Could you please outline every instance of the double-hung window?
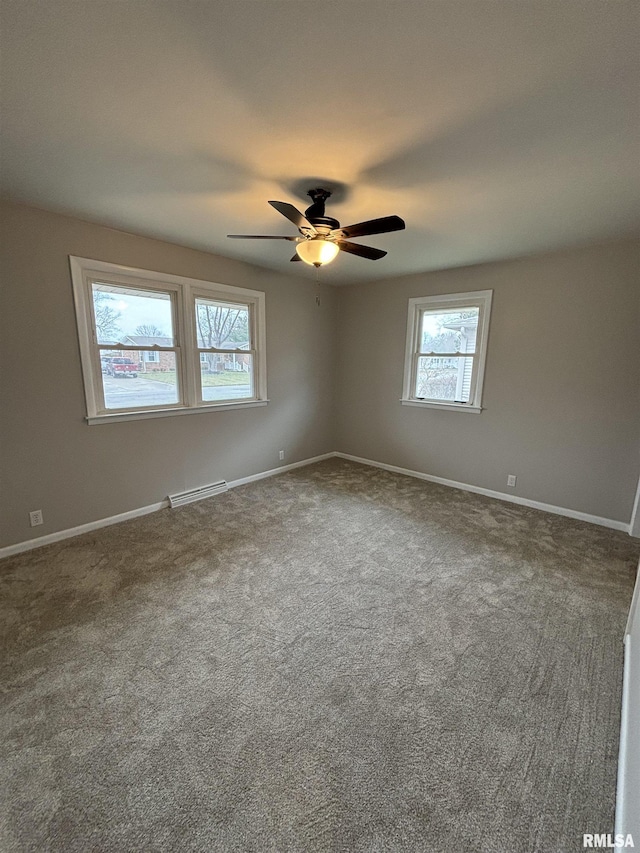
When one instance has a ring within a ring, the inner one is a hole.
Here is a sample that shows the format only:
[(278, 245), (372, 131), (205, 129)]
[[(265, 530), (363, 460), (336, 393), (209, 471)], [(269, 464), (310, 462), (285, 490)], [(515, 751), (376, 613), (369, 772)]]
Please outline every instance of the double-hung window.
[(487, 346), (492, 290), (416, 298), (409, 299), (404, 378), (402, 404), (468, 411), (477, 413), (481, 411), (482, 392)]
[(265, 298), (262, 292), (74, 257), (70, 257), (88, 419), (91, 423), (266, 404)]

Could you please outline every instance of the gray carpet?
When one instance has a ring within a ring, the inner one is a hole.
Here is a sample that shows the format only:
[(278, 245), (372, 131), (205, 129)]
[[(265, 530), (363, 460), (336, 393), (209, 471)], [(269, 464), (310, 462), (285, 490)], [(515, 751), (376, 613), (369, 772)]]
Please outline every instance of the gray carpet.
[(249, 485), (176, 511), (168, 510), (12, 558), (0, 564), (3, 663), (0, 850), (5, 851), (256, 851), (367, 851), (526, 853), (582, 850), (582, 832), (612, 832), (622, 670), (622, 640), (639, 548), (628, 535), (336, 459)]

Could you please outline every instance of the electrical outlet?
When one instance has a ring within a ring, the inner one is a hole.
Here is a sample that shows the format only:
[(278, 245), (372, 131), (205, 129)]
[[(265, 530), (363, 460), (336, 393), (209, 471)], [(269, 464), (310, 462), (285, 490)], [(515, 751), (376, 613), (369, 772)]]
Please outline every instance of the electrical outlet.
[(507, 477), (507, 486), (510, 487), (515, 487), (517, 478), (516, 475), (510, 474)]
[(38, 526), (43, 524), (43, 515), (42, 510), (37, 510), (29, 513), (30, 521), (30, 525), (33, 527)]
[(279, 460), (283, 461), (285, 457), (285, 453), (284, 450), (280, 450), (279, 453)]

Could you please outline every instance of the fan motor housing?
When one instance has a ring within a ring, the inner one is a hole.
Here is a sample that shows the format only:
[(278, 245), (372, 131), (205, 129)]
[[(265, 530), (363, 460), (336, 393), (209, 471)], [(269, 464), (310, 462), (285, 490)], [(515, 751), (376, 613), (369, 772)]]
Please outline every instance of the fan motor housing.
[(322, 233), (328, 233), (332, 230), (338, 228), (340, 224), (339, 221), (333, 218), (324, 216), (318, 216), (316, 217), (308, 218), (311, 223), (316, 229)]

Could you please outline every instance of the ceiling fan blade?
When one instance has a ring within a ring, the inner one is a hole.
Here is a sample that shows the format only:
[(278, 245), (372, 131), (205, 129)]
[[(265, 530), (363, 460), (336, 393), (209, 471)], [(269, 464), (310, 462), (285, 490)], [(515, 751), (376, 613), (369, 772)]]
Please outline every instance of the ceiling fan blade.
[(364, 246), (346, 241), (338, 240), (337, 244), (341, 250), (358, 256), (373, 260), (381, 259), (388, 253), (373, 247)]
[(290, 262), (294, 262), (301, 261), (301, 258), (296, 254), (295, 253), (294, 256), (290, 258)]
[(405, 222), (399, 217), (394, 215), (375, 219), (339, 228), (333, 230), (331, 233), (339, 238), (343, 237), (350, 238), (390, 232), (405, 229)]
[(294, 236), (287, 236), (265, 235), (248, 235), (231, 234), (227, 235), (228, 238), (251, 239), (263, 239), (278, 240), (295, 241), (299, 241), (301, 238)]
[(305, 216), (292, 205), (286, 202), (274, 201), (270, 200), (269, 203), (275, 209), (288, 219), (303, 233), (310, 233), (315, 234), (316, 230), (312, 224), (307, 220)]

